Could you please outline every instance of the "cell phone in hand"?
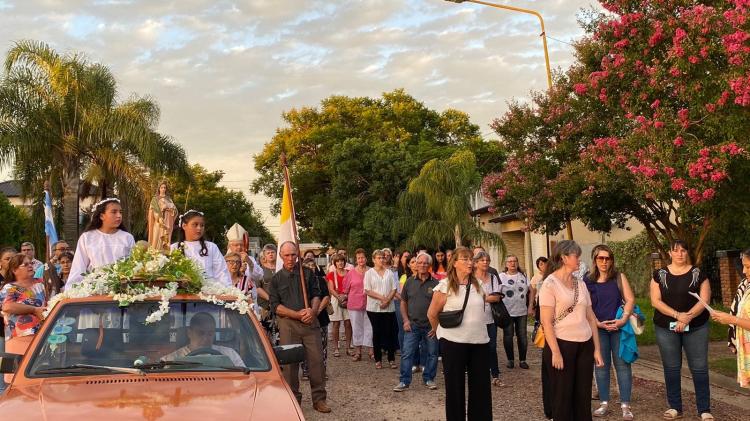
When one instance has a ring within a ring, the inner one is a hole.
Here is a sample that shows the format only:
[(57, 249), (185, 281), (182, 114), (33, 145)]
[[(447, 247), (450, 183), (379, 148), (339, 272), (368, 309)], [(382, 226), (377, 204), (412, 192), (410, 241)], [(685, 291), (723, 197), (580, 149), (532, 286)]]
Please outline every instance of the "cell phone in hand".
[[(677, 322), (670, 322), (669, 327), (669, 328), (671, 331), (675, 331)], [(683, 332), (688, 332), (689, 330), (689, 325), (685, 325)]]

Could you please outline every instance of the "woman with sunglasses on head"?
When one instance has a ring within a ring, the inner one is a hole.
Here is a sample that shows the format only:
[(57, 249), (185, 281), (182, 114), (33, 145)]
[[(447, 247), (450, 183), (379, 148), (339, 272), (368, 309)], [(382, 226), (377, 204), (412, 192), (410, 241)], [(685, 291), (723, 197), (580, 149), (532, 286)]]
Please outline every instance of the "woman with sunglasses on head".
[(17, 254), (11, 258), (8, 267), (7, 282), (0, 291), (0, 301), (5, 318), (6, 330), (6, 337), (10, 338), (33, 335), (37, 332), (42, 322), (46, 301), (43, 281), (33, 278), (34, 270), (31, 258), (23, 254)]
[(704, 302), (710, 302), (711, 294), (709, 281), (699, 268), (692, 265), (687, 243), (681, 240), (675, 240), (671, 245), (669, 252), (671, 261), (668, 266), (654, 271), (650, 289), (651, 302), (654, 309), (654, 320), (656, 339), (662, 360), (669, 409), (663, 413), (663, 419), (681, 419), (683, 415), (681, 392), (681, 370), (684, 350), (693, 380), (697, 410), (702, 420), (713, 420), (710, 410), (710, 396), (708, 363), (709, 315), (701, 303), (690, 292), (698, 294)]
[(107, 198), (94, 205), (91, 220), (85, 232), (79, 237), (67, 285), (78, 283), (83, 279), (83, 274), (103, 266), (113, 263), (122, 258), (129, 256), (131, 251), (135, 244), (133, 236), (127, 232), (122, 222), (122, 209), (119, 198)]
[[(614, 253), (607, 245), (596, 245), (591, 254), (594, 264), (590, 272), (583, 277), (591, 298), (593, 310), (597, 318), (598, 334), (604, 366), (595, 368), (595, 378), (600, 400), (600, 407), (594, 411), (593, 415), (597, 417), (605, 417), (609, 412), (610, 382), (610, 376), (612, 360), (614, 363), (619, 390), (622, 414), (623, 420), (633, 420), (633, 415), (630, 407), (632, 384), (632, 375), (631, 364), (623, 360), (619, 355), (620, 343), (620, 329), (627, 324), (635, 306), (635, 297), (627, 279), (624, 274), (616, 270)], [(623, 306), (622, 316), (617, 318), (618, 309)]]
[[(487, 344), (490, 340), (486, 326), (485, 303), (485, 294), (480, 282), (473, 274), (473, 255), (470, 250), (464, 247), (457, 247), (448, 265), (447, 277), (439, 282), (435, 288), (428, 312), (428, 318), (432, 329), (427, 336), (438, 336), (445, 381), (446, 395), (445, 399), (446, 417), (448, 421), (468, 420), (477, 421), (488, 421), (492, 419), (492, 398), (490, 378), (490, 362), (488, 356)], [(445, 327), (439, 323), (440, 312), (459, 311), (463, 310), (460, 322), (457, 326)], [(468, 409), (465, 389), (468, 383)]]
[(204, 236), (205, 226), (204, 214), (199, 211), (191, 209), (179, 217), (180, 233), (180, 241), (171, 245), (171, 249), (181, 249), (184, 255), (197, 263), (199, 267), (203, 269), (207, 278), (212, 279), (227, 286), (232, 286), (232, 281), (224, 257), (215, 243), (205, 240)]
[(541, 318), (545, 339), (543, 358), (548, 385), (542, 385), (552, 417), (556, 421), (592, 421), (591, 392), (594, 365), (603, 366), (598, 335), (594, 334), (597, 328), (595, 315), (591, 306), (591, 300), (585, 284), (573, 275), (579, 268), (581, 249), (573, 240), (562, 240), (554, 247), (545, 272), (545, 278), (539, 290), (539, 299)]

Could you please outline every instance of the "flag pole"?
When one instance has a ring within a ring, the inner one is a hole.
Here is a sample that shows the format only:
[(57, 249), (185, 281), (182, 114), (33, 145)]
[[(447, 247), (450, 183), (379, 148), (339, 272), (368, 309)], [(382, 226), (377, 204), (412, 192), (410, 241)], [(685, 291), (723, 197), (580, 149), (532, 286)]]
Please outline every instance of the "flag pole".
[(293, 236), (297, 250), (298, 267), (299, 269), (301, 286), (303, 297), (304, 306), (306, 309), (310, 308), (307, 291), (304, 269), (302, 265), (302, 258), (299, 244), (294, 204), (288, 170), (287, 162), (285, 153), (282, 151), (280, 155), (284, 178), (284, 184), (289, 194), (289, 200), (291, 208), (291, 215), (293, 232)]
[[(46, 258), (45, 263), (49, 263), (52, 255), (50, 248), (50, 238), (49, 234), (45, 234), (46, 240), (45, 239), (46, 244)], [(49, 192), (50, 188), (50, 183), (47, 179), (46, 181), (45, 179), (43, 187), (45, 194), (45, 201), (42, 207), (46, 207), (46, 199), (47, 195), (51, 196)]]

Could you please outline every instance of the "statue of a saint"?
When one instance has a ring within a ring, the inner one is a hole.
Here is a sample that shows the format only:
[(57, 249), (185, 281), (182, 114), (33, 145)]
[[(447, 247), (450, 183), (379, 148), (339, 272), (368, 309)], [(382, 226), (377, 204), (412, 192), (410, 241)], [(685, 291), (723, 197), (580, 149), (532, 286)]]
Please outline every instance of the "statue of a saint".
[(155, 195), (152, 199), (148, 212), (148, 242), (150, 247), (168, 252), (170, 248), (171, 237), (177, 213), (177, 209), (169, 194), (169, 188), (166, 180), (162, 180), (159, 184)]

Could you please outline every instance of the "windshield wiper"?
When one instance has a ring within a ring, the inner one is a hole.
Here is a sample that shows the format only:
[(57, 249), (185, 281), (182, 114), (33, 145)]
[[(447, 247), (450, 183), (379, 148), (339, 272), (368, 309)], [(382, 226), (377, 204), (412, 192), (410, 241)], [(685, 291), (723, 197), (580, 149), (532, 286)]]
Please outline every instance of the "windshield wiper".
[(162, 368), (170, 366), (191, 367), (203, 365), (202, 363), (193, 361), (179, 361), (167, 360), (163, 360), (158, 362), (139, 364), (134, 364), (133, 368), (146, 369)]
[(130, 374), (145, 376), (146, 374), (143, 370), (135, 368), (120, 367), (114, 366), (107, 366), (84, 364), (73, 364), (73, 365), (62, 367), (57, 367), (38, 370), (37, 369), (36, 374), (44, 374), (61, 373), (79, 370), (105, 370)]
[(134, 367), (147, 370), (150, 369), (158, 369), (172, 366), (177, 367), (200, 367), (198, 366), (222, 369), (228, 371), (240, 371), (246, 374), (250, 373), (252, 370), (246, 367), (234, 366), (220, 366), (207, 364), (197, 361), (183, 361), (165, 360), (156, 362), (138, 365), (134, 365)]

